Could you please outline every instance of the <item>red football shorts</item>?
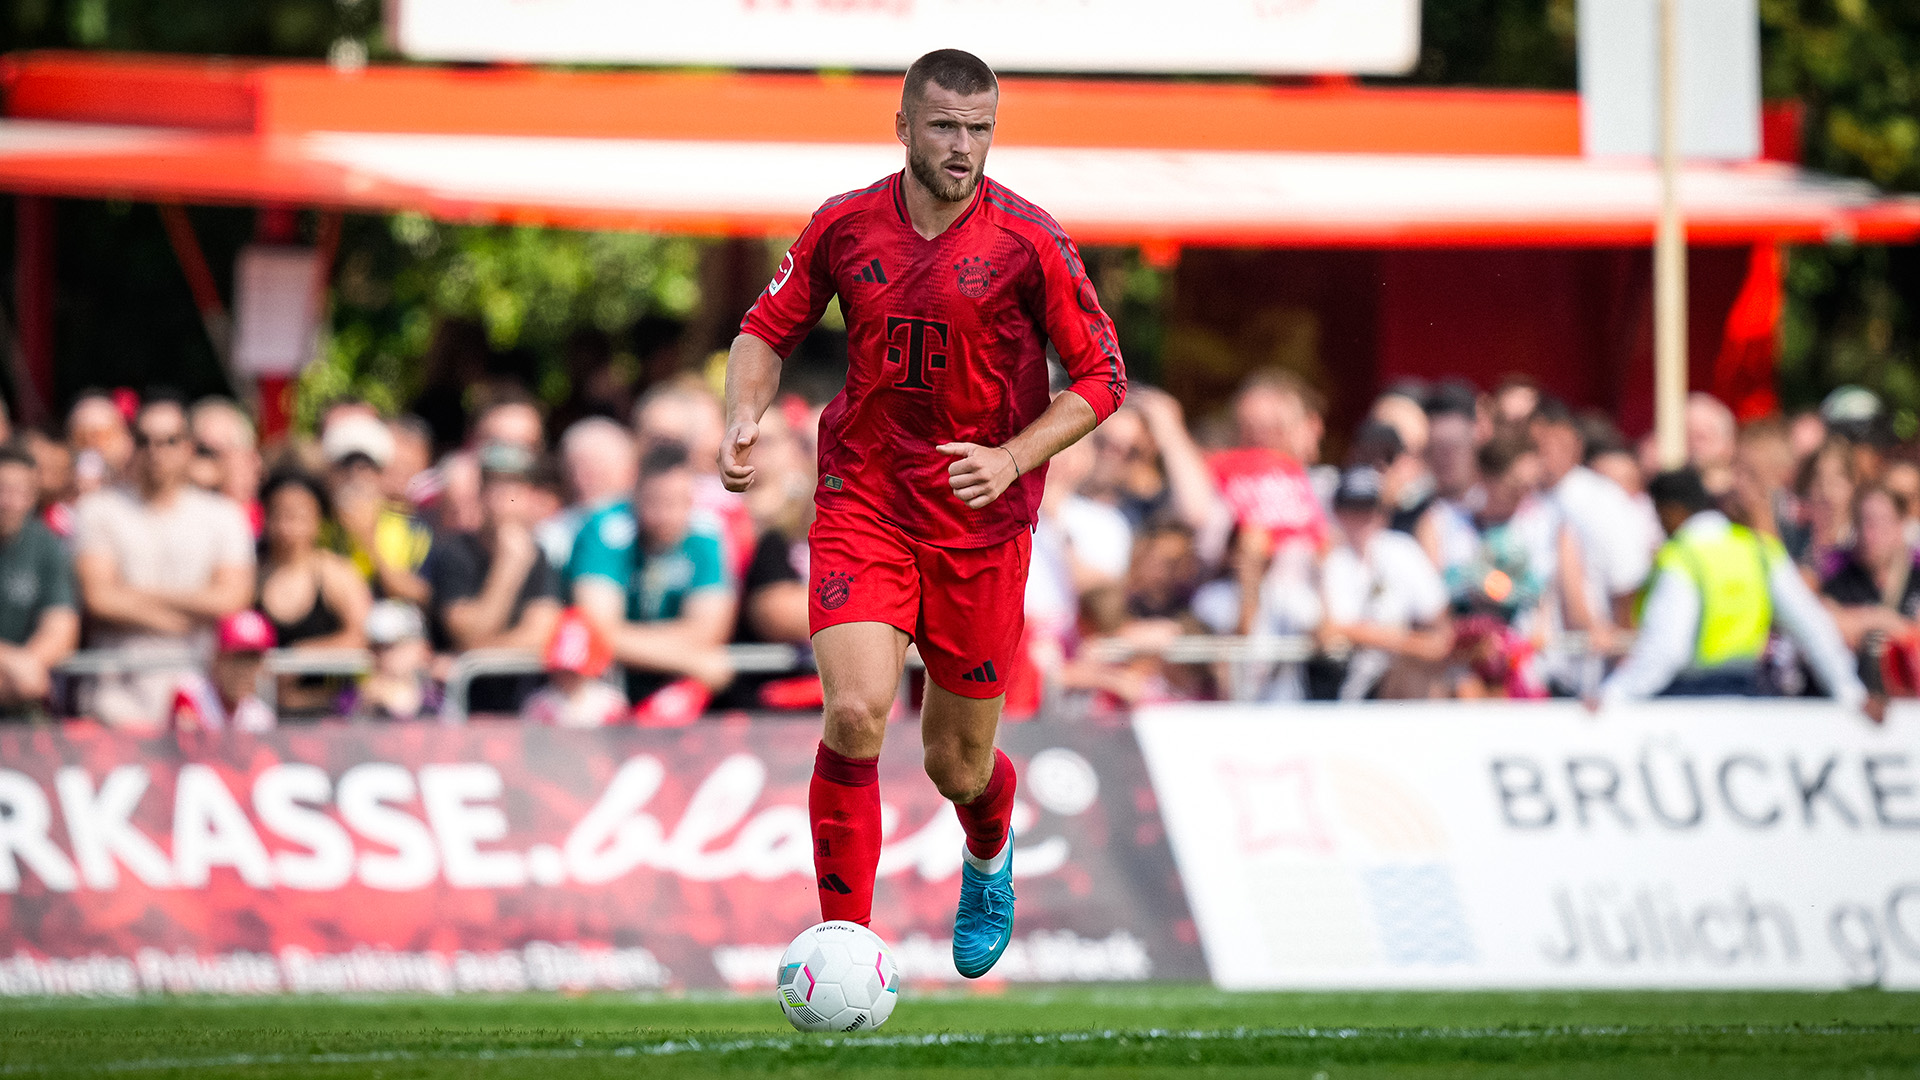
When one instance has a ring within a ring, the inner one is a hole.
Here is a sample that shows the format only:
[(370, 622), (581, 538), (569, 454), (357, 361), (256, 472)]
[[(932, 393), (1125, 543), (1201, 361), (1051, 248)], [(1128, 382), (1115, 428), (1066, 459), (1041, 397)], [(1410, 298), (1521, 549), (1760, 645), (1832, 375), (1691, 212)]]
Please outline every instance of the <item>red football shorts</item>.
[(832, 511), (820, 509), (810, 530), (809, 633), (847, 622), (881, 622), (898, 628), (914, 639), (932, 682), (958, 696), (988, 700), (1006, 693), (1024, 623), (1024, 602), (1032, 535), (1024, 531), (1000, 545), (975, 549), (942, 548), (922, 543), (888, 522), (862, 512)]

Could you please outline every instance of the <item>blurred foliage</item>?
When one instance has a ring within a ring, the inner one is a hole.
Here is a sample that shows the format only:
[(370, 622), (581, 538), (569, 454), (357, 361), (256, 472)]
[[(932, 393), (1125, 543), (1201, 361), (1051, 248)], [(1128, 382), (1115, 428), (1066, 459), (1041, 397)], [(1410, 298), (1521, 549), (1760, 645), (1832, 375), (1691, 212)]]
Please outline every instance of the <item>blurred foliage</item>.
[(492, 352), (521, 354), (532, 361), (532, 389), (556, 404), (570, 391), (563, 352), (576, 333), (593, 330), (617, 342), (645, 315), (685, 320), (700, 303), (698, 241), (629, 233), (575, 232), (516, 226), (447, 226), (413, 213), (382, 219), (359, 219), (345, 231), (337, 264), (332, 317), (320, 360), (303, 375), (296, 413), (305, 420), (324, 399), (351, 391), (392, 410), (411, 400), (433, 374), (426, 363), (438, 323), (456, 319), (481, 326)]
[(334, 0), (9, 0), (0, 16), (0, 50), (35, 48), (79, 48), (210, 54), (320, 57), (342, 34), (376, 35), (379, 25), (376, 0), (341, 2)]
[[(1810, 167), (1862, 178), (1898, 191), (1920, 190), (1920, 1), (1906, 0), (1762, 0), (1764, 94), (1770, 98), (1797, 98), (1807, 106), (1803, 151)], [(1834, 386), (1852, 382), (1881, 392), (1893, 409), (1896, 430), (1911, 435), (1920, 425), (1920, 252), (1912, 247), (1855, 246), (1838, 237), (1828, 246), (1802, 246), (1791, 250), (1780, 378), (1782, 393), (1789, 405), (1810, 405)]]
[(1415, 70), (1406, 80), (1414, 83), (1529, 88), (1574, 88), (1576, 76), (1575, 54), (1576, 0), (1423, 0), (1420, 55)]

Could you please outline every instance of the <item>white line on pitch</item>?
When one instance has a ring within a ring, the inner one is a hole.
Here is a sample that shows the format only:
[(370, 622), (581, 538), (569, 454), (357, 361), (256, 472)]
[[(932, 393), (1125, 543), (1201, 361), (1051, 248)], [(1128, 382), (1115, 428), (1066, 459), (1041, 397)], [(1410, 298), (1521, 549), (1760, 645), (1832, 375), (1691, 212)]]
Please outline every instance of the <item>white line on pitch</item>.
[(0, 1066), (0, 1076), (43, 1074), (55, 1071), (109, 1073), (289, 1065), (356, 1065), (401, 1062), (531, 1060), (737, 1053), (758, 1050), (788, 1051), (818, 1046), (857, 1049), (947, 1046), (1035, 1046), (1097, 1043), (1239, 1041), (1258, 1039), (1291, 1040), (1348, 1040), (1364, 1038), (1421, 1041), (1513, 1040), (1646, 1035), (1679, 1036), (1694, 1035), (1807, 1036), (1920, 1035), (1920, 1026), (1790, 1026), (1731, 1025), (1727, 1026), (1555, 1026), (1536, 1028), (1419, 1028), (1309, 1027), (1202, 1030), (1110, 1030), (990, 1036), (970, 1033), (934, 1033), (887, 1036), (798, 1036), (708, 1041), (694, 1038), (602, 1048), (566, 1047), (424, 1052), (403, 1050), (305, 1054), (236, 1054), (198, 1058), (156, 1058), (76, 1064), (21, 1064)]

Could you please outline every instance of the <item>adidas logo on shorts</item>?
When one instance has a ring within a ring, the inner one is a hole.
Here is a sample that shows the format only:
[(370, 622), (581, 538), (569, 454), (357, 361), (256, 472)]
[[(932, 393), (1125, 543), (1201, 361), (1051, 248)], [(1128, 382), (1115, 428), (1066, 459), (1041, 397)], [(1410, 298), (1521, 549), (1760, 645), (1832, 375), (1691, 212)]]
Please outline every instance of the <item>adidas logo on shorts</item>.
[(998, 676), (990, 660), (961, 676), (962, 680), (986, 683), (999, 681)]

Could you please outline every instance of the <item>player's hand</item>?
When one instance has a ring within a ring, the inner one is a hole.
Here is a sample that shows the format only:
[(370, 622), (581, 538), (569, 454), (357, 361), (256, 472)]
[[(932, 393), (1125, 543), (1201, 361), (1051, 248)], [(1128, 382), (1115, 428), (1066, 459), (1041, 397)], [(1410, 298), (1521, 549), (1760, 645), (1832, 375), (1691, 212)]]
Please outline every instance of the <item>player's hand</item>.
[(756, 473), (755, 467), (748, 462), (749, 455), (759, 436), (759, 428), (757, 422), (743, 421), (733, 425), (728, 429), (721, 449), (719, 461), (724, 486), (728, 491), (738, 493), (746, 491), (751, 485)]
[(1011, 452), (1004, 447), (986, 446), (964, 442), (939, 444), (934, 449), (957, 459), (949, 465), (949, 484), (956, 497), (972, 509), (981, 509), (991, 504), (1017, 479), (1019, 472)]

